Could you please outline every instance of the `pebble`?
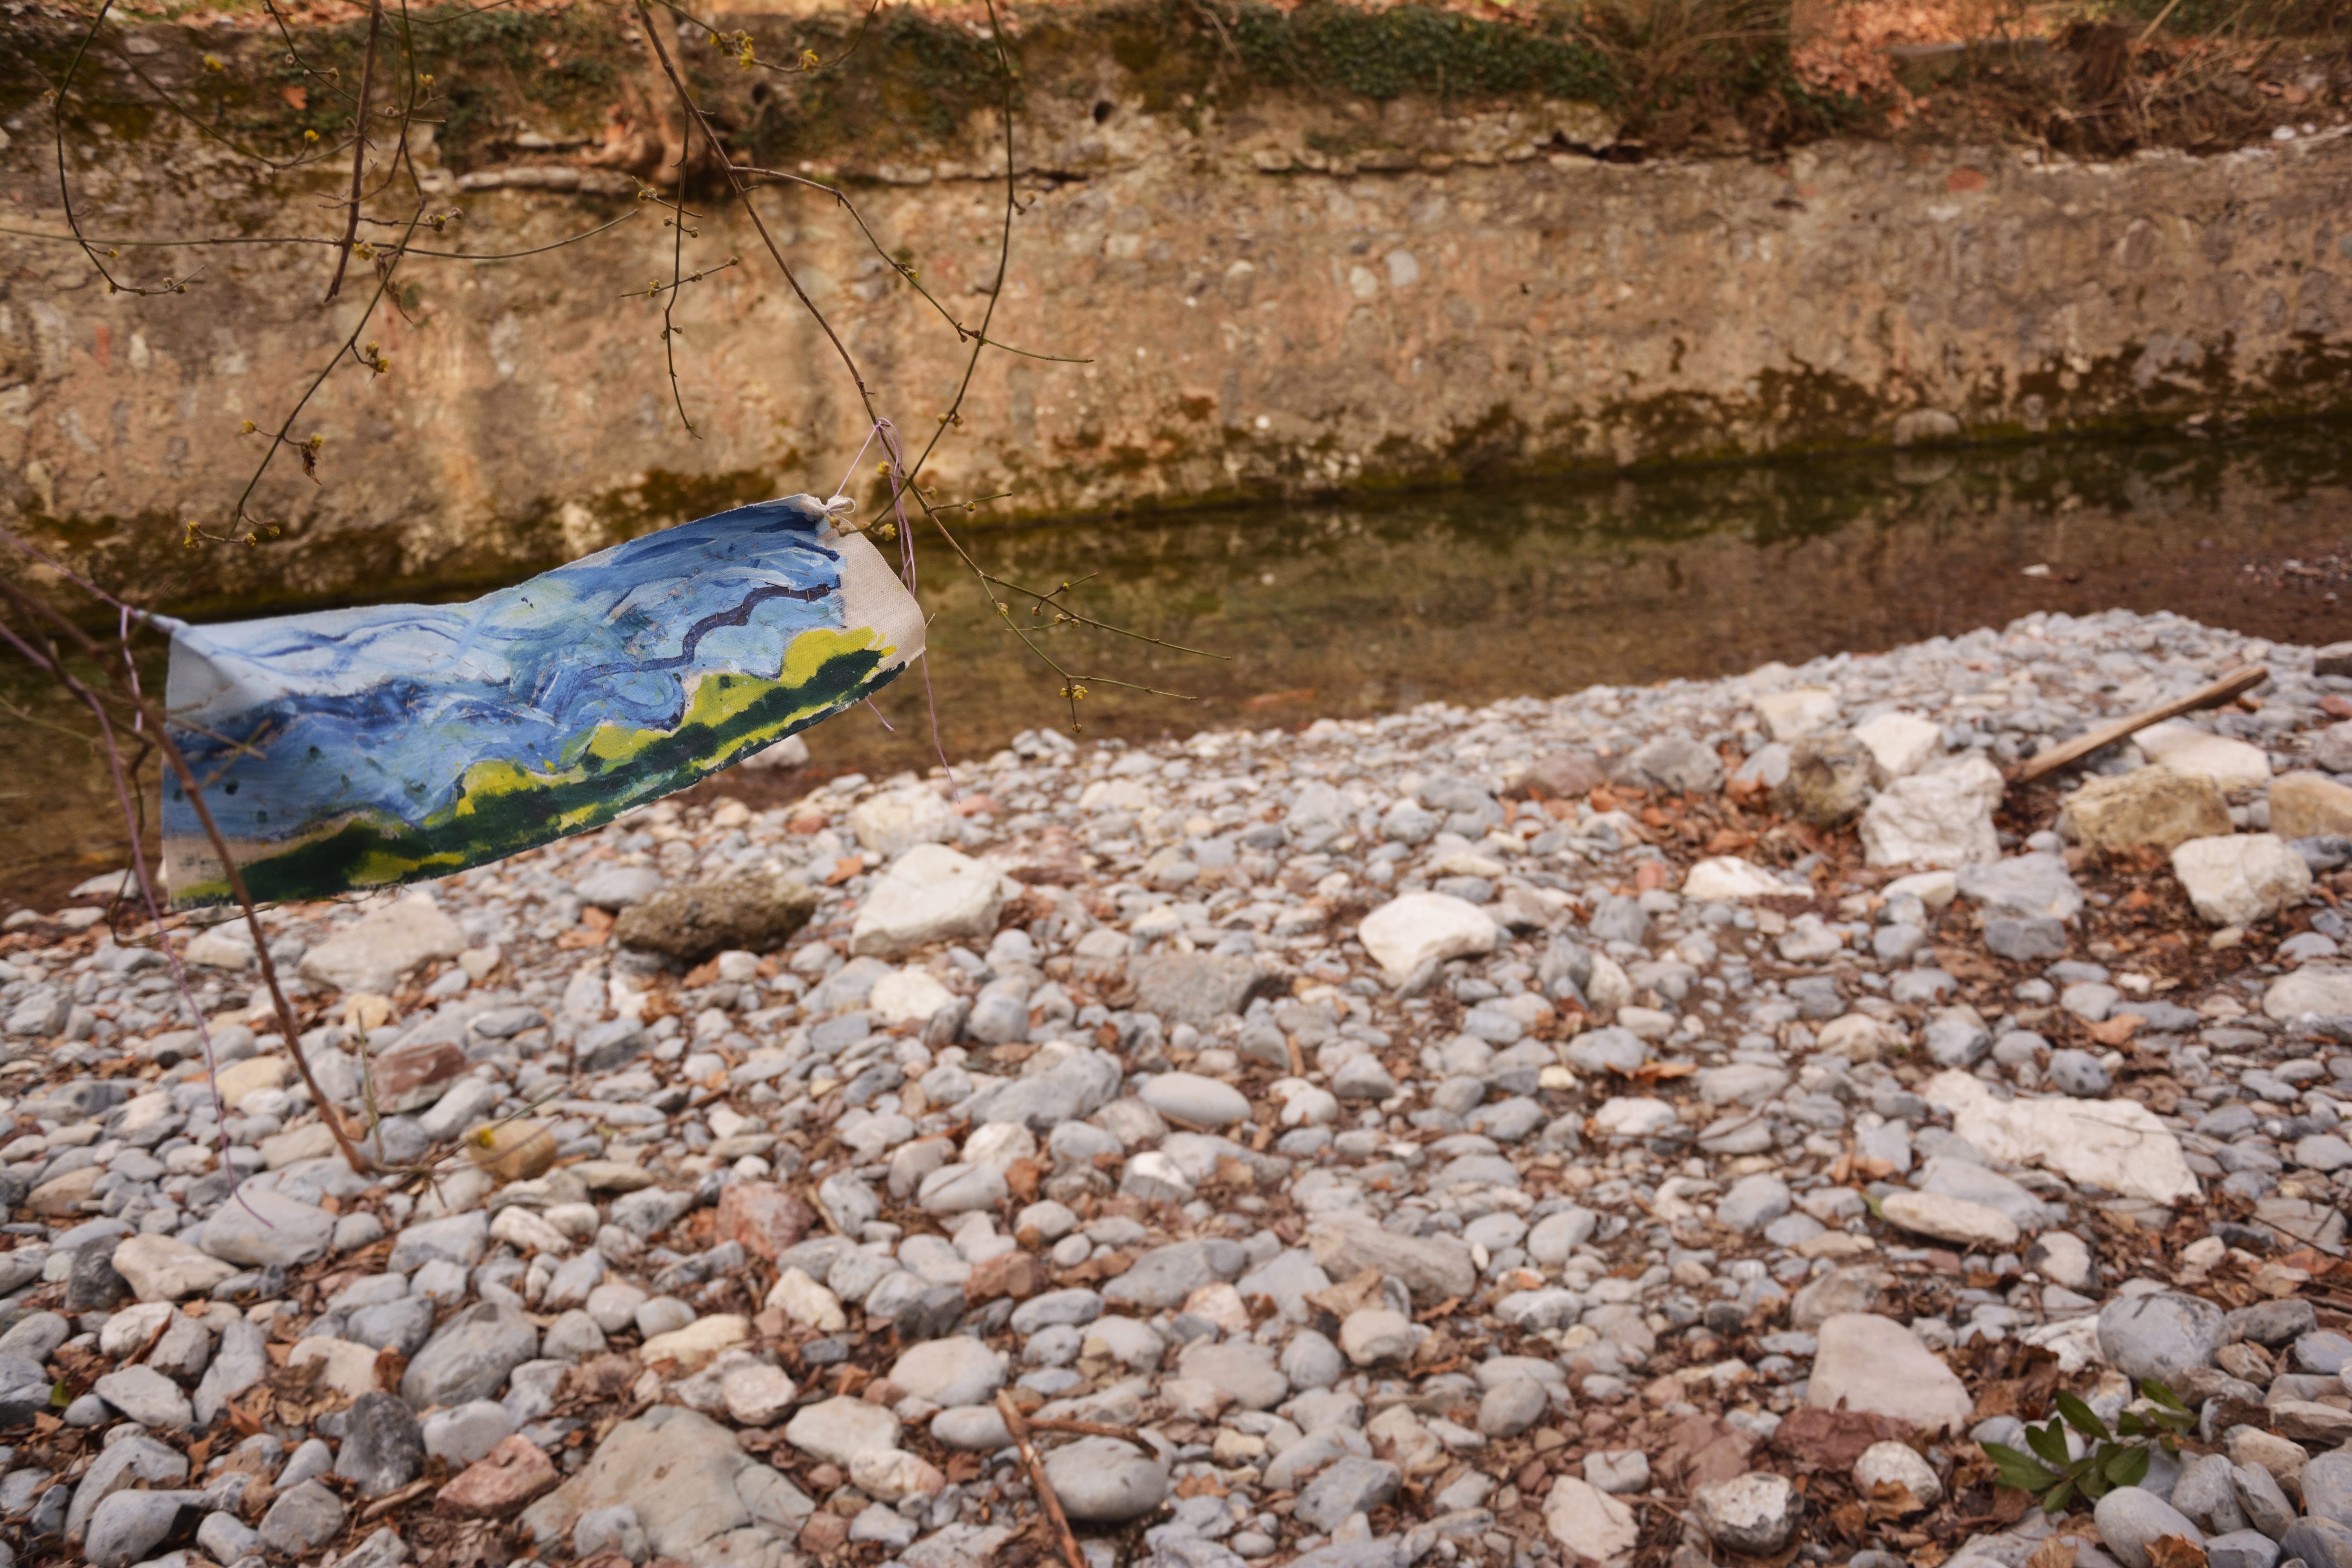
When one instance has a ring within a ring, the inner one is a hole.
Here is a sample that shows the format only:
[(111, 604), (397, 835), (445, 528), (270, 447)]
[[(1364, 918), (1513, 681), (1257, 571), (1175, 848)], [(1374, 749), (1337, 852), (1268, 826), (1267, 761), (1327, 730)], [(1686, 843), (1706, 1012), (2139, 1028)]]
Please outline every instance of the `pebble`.
[(1167, 1495), (1171, 1480), (1166, 1467), (1125, 1443), (1114, 1438), (1085, 1437), (1055, 1450), (1046, 1459), (1046, 1476), (1071, 1520), (1115, 1526), (1140, 1517), (1157, 1508)]
[(1768, 1555), (1780, 1550), (1795, 1531), (1801, 1504), (1793, 1484), (1785, 1477), (1767, 1472), (1753, 1472), (1698, 1487), (1690, 1494), (1693, 1510), (1710, 1540), (1718, 1546), (1751, 1555)]
[(2207, 1300), (2177, 1292), (2157, 1292), (2111, 1300), (2098, 1314), (2098, 1337), (2105, 1360), (2133, 1381), (2153, 1377), (2176, 1384), (2191, 1369), (2208, 1366), (2227, 1338), (2228, 1328), (2222, 1310)]
[(2162, 1537), (2176, 1537), (2194, 1545), (2203, 1545), (2205, 1535), (2187, 1517), (2150, 1491), (2135, 1486), (2116, 1488), (2096, 1502), (2094, 1517), (2105, 1546), (2128, 1568), (2151, 1568), (2150, 1544)]

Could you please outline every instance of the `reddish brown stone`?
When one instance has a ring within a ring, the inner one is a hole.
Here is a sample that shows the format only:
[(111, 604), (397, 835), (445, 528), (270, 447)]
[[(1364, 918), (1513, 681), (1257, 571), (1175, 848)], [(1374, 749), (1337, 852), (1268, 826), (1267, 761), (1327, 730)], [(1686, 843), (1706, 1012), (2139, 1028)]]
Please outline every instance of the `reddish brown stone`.
[(486, 1457), (467, 1468), (439, 1491), (436, 1502), (436, 1511), (460, 1517), (503, 1518), (510, 1515), (558, 1484), (561, 1478), (546, 1453), (519, 1434), (504, 1439)]
[(470, 1069), (463, 1050), (453, 1042), (440, 1041), (394, 1047), (374, 1058), (371, 1069), (378, 1108), (385, 1113), (404, 1113), (435, 1103), (454, 1081)]
[(967, 1280), (966, 1294), (968, 1302), (976, 1304), (1001, 1297), (1023, 1300), (1036, 1293), (1042, 1286), (1042, 1272), (1034, 1255), (1017, 1250), (990, 1258), (974, 1266)]
[(1852, 1468), (1864, 1451), (1876, 1442), (1905, 1437), (1910, 1433), (1909, 1424), (1892, 1417), (1843, 1409), (1833, 1411), (1801, 1406), (1788, 1413), (1771, 1436), (1771, 1447), (1793, 1458), (1802, 1469), (1829, 1469), (1842, 1473)]
[(771, 1262), (802, 1240), (815, 1221), (809, 1205), (782, 1186), (773, 1183), (735, 1182), (723, 1188), (716, 1215), (715, 1239), (719, 1243), (740, 1241), (747, 1250)]

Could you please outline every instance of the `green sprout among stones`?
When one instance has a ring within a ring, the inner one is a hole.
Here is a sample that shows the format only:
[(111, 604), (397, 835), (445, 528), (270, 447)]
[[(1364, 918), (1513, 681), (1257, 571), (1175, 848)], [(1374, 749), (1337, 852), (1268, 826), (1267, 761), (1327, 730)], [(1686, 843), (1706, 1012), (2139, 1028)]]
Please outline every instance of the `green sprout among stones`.
[[(1981, 1448), (1998, 1469), (2000, 1484), (2035, 1494), (2046, 1514), (2058, 1514), (2077, 1496), (2095, 1501), (2114, 1488), (2136, 1485), (2147, 1475), (2154, 1446), (2177, 1457), (2181, 1436), (2195, 1428), (2197, 1416), (2167, 1385), (2153, 1377), (2141, 1381), (2140, 1391), (2150, 1409), (2122, 1412), (2114, 1433), (2081, 1398), (2063, 1391), (2053, 1395), (2058, 1415), (2042, 1426), (2025, 1427), (2029, 1453), (2000, 1444), (1985, 1442)], [(2072, 1457), (2067, 1432), (2069, 1426), (2084, 1440), (2085, 1451), (2080, 1458)]]

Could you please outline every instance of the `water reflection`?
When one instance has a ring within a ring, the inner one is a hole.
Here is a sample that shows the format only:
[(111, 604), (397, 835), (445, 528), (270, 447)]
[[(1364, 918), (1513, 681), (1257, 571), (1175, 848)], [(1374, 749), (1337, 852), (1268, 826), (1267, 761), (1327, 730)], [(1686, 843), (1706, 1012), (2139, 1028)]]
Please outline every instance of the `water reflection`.
[[(1230, 654), (1213, 662), (1072, 626), (1037, 633), (1071, 668), (1194, 694), (1191, 703), (1145, 698), (1096, 683), (1082, 708), (1090, 732), (1139, 738), (1381, 712), (1433, 699), (1461, 701), (1725, 673), (1996, 625), (2034, 610), (2165, 609), (2280, 640), (2326, 642), (2346, 637), (2338, 563), (2352, 551), (2352, 446), (2342, 423), (2271, 427), (2235, 438), (2078, 444), (1965, 453), (1864, 457), (992, 530), (967, 536), (993, 572), (1039, 589), (1076, 581), (1068, 601), (1086, 615), (1166, 641)], [(818, 773), (885, 772), (935, 763), (928, 707), (950, 760), (987, 753), (1024, 727), (1068, 724), (1055, 677), (997, 627), (989, 598), (930, 549), (922, 595), (931, 615), (929, 683), (910, 673), (869, 712), (849, 713), (808, 735)], [(95, 807), (110, 792), (88, 749), (35, 723), (85, 729), (12, 662), (0, 662), (0, 689), (32, 743), (0, 780), (0, 888), (11, 901), (48, 902), (79, 878), (120, 863), (121, 827)], [(772, 776), (754, 796), (805, 787), (805, 781)]]

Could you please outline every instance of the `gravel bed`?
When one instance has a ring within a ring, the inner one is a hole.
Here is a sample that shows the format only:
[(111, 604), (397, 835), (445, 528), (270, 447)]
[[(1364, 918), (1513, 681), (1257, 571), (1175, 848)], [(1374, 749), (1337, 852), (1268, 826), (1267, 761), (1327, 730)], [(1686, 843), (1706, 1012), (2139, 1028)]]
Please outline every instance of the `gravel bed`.
[[(1028, 731), (993, 757), (926, 778), (835, 778), (784, 809), (675, 805), (427, 887), (265, 914), (311, 1077), (297, 1072), (241, 921), (182, 930), (203, 1039), (150, 932), (103, 910), (113, 876), (0, 935), (0, 1564), (681, 1564), (1186, 1567), (1850, 1562), (1863, 1568), (2352, 1568), (2352, 1288), (2343, 1253), (2352, 1170), (2352, 974), (2338, 904), (2352, 879), (2352, 649), (2274, 647), (2169, 616), (2110, 613), (1697, 681), (1132, 746)], [(2045, 1515), (1986, 1458), (2071, 1391), (2108, 1423), (2147, 1409), (2153, 1377), (2195, 1416), (2138, 1482)], [(2036, 751), (2258, 662), (2267, 683), (2031, 784), (2003, 784)], [(386, 1168), (347, 1165), (330, 1113)]]

